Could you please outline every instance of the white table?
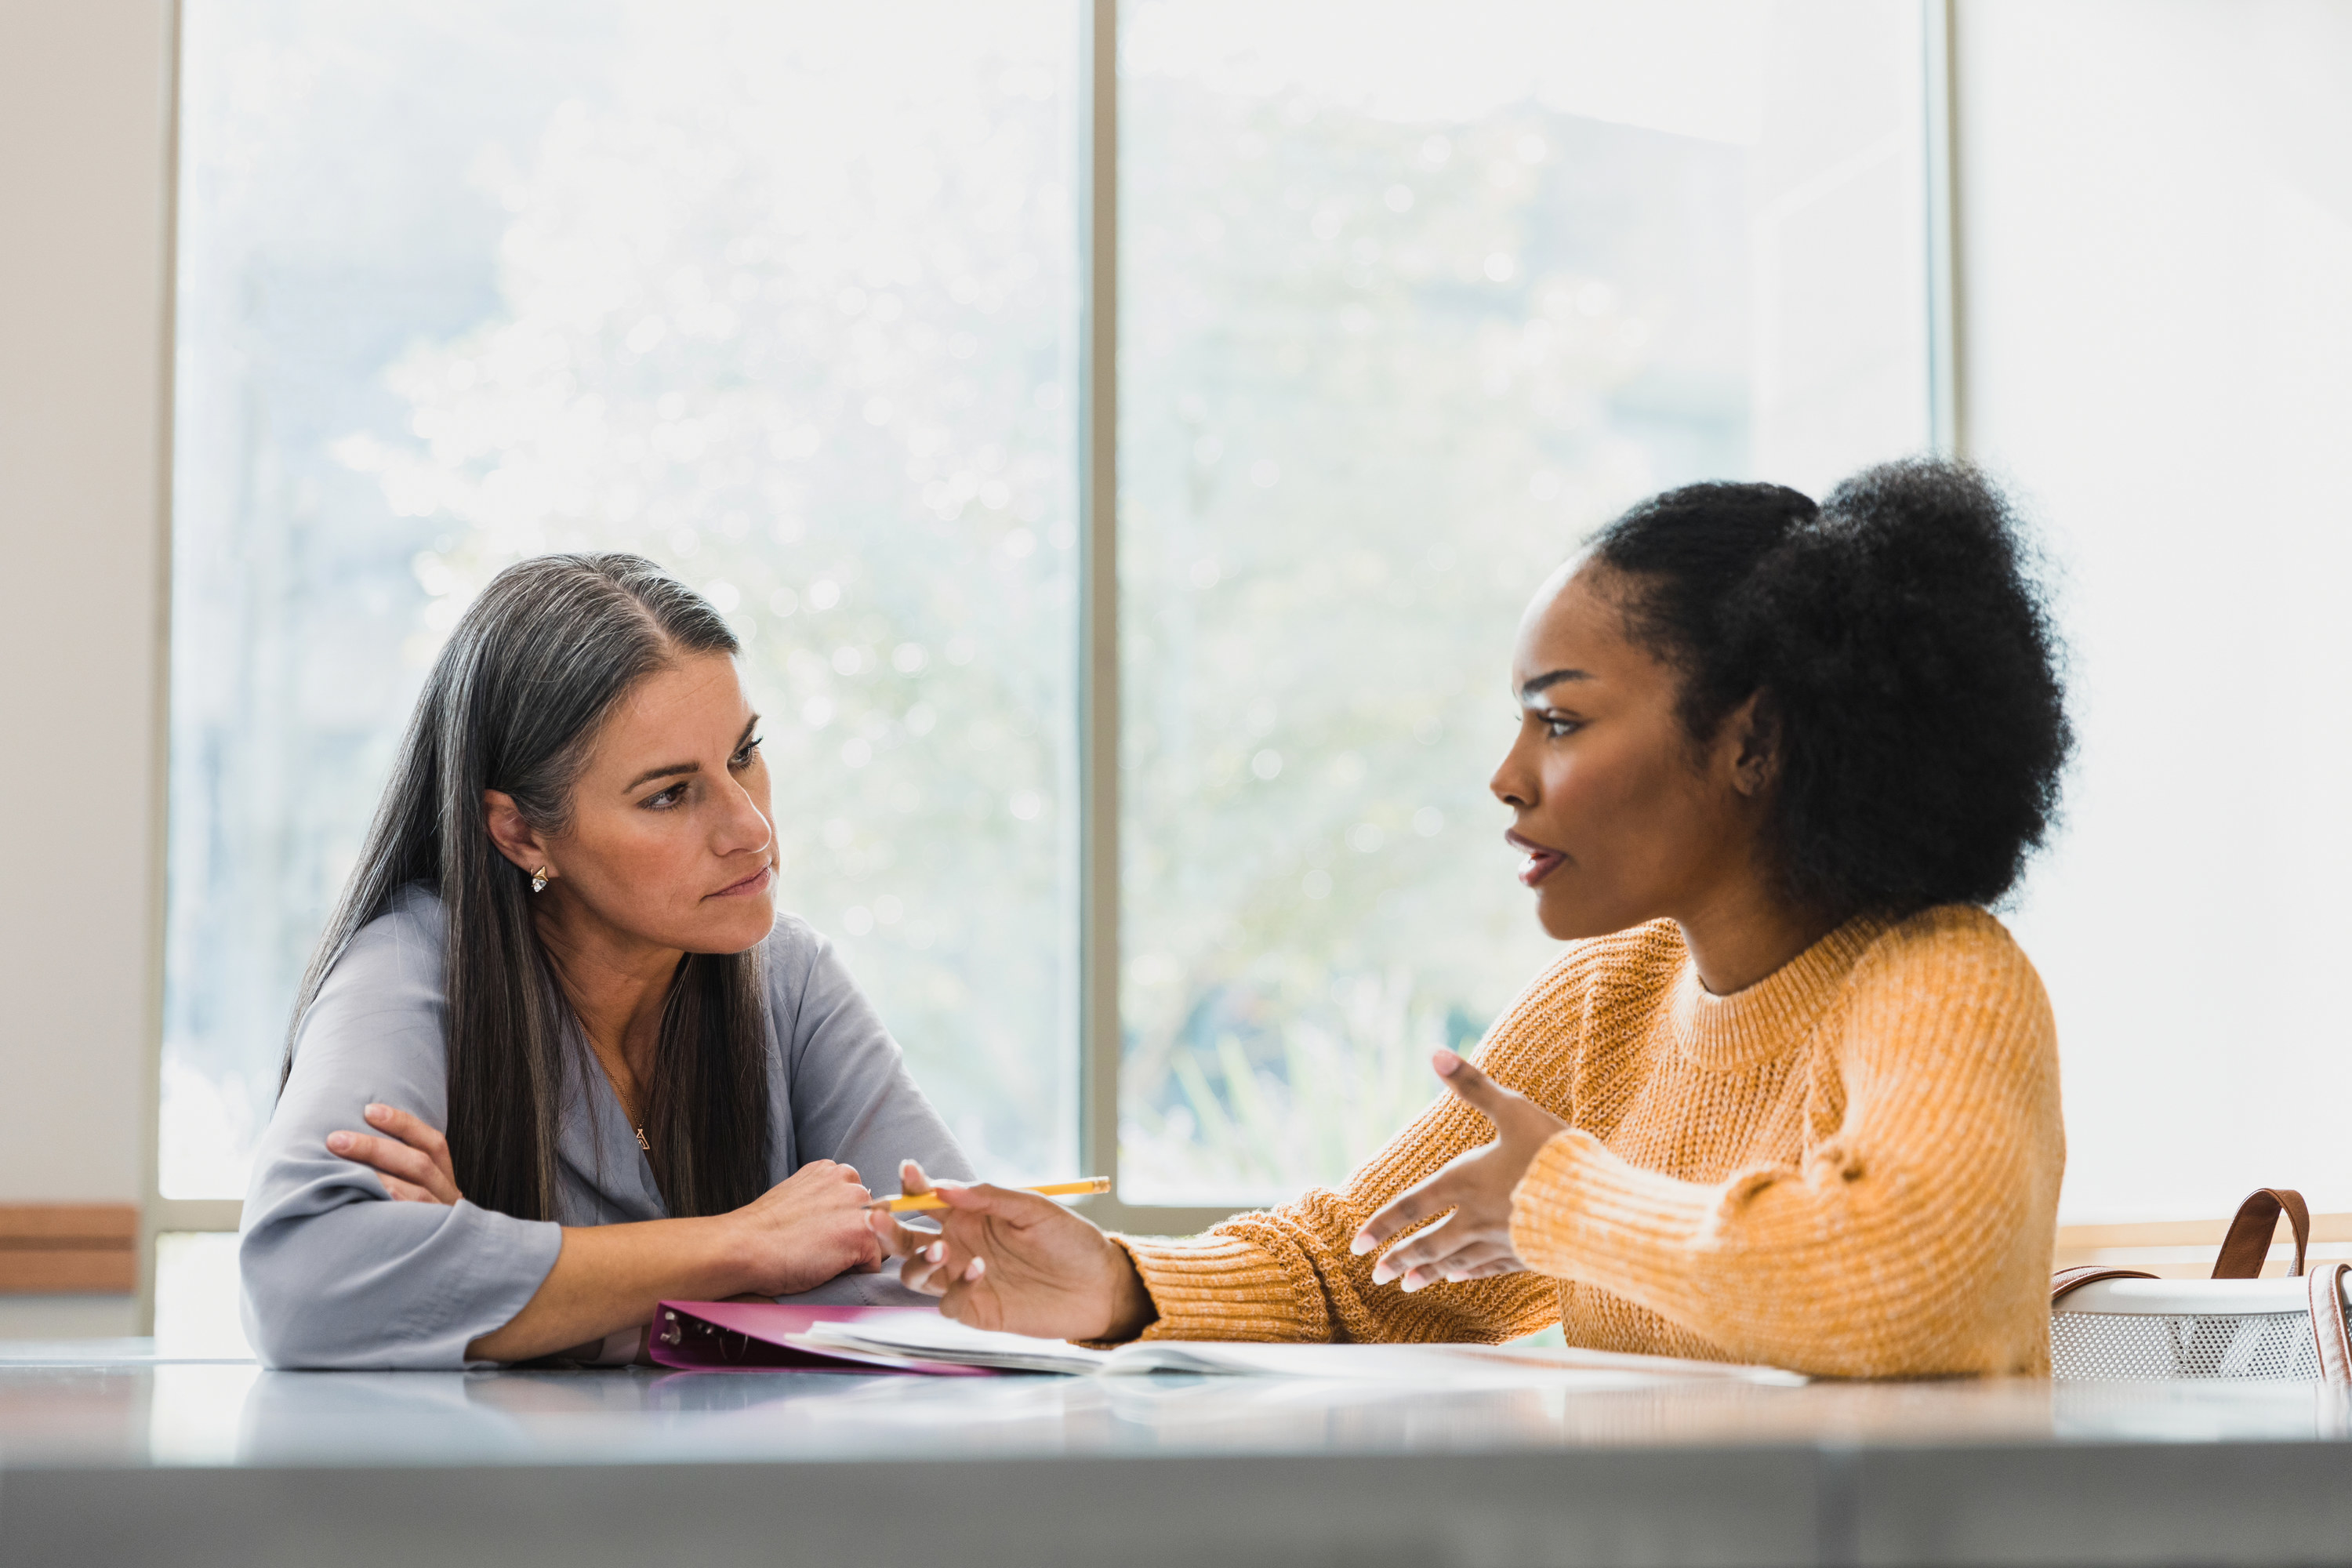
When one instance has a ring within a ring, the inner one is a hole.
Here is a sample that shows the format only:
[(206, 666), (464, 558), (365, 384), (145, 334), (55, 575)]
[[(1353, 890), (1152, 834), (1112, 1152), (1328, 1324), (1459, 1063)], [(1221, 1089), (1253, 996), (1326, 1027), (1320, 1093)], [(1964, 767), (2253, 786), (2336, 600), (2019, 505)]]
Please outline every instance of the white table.
[(564, 1568), (692, 1563), (969, 1565), (1052, 1563), (1283, 1564), (2352, 1563), (2352, 1411), (2341, 1396), (2306, 1385), (1979, 1384), (1438, 1392), (1328, 1383), (1181, 1377), (932, 1379), (818, 1373), (286, 1373), (242, 1363), (162, 1362), (134, 1341), (0, 1347), (0, 1568), (47, 1564), (561, 1565)]

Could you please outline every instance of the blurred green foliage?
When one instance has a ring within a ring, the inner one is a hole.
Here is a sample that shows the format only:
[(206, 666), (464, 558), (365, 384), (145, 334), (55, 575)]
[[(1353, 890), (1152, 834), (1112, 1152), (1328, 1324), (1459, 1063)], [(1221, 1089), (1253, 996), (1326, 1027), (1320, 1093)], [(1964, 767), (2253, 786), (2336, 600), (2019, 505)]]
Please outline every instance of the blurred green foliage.
[[(651, 555), (709, 595), (743, 636), (773, 775), (784, 902), (838, 942), (950, 1123), (992, 1175), (1067, 1175), (1076, 1151), (1075, 758), (1080, 15), (1070, 0), (881, 7), (458, 0), (214, 0), (190, 11), (185, 73), (165, 1190), (235, 1196), (246, 1140), (269, 1104), (281, 1010), (357, 841), (421, 673), (470, 597), (503, 564), (541, 550), (625, 548)], [(1360, 28), (1305, 74), (1267, 55), (1246, 6), (1137, 6), (1119, 90), (1122, 1188), (1129, 1202), (1252, 1202), (1338, 1178), (1430, 1100), (1429, 1049), (1468, 1047), (1547, 959), (1485, 784), (1514, 722), (1506, 681), (1513, 628), (1529, 592), (1593, 524), (1659, 485), (1747, 469), (1751, 432), (1748, 152), (1728, 142), (1576, 117), (1523, 90), (1407, 114), (1370, 90), (1417, 63)]]
[(1507, 679), (1512, 632), (1530, 592), (1594, 524), (1664, 481), (1738, 468), (1746, 441), (1738, 150), (1510, 104), (1467, 121), (1402, 121), (1291, 87), (1223, 88), (1188, 74), (1123, 78), (1121, 511), (1123, 921), (1122, 1187), (1130, 1202), (1259, 1202), (1340, 1177), (1429, 1100), (1431, 1047), (1465, 1047), (1549, 957), (1485, 784), (1516, 724)]

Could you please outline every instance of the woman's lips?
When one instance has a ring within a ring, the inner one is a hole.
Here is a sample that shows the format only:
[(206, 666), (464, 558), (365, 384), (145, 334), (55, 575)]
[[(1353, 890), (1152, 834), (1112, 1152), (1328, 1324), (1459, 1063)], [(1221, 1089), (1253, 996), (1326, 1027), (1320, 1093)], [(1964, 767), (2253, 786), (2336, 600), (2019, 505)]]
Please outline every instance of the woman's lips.
[(758, 871), (738, 882), (724, 888), (707, 897), (723, 898), (754, 896), (766, 891), (772, 879), (772, 868), (764, 865)]
[(1533, 889), (1566, 859), (1564, 853), (1535, 842), (1514, 831), (1506, 831), (1506, 841), (1527, 855), (1518, 870), (1517, 877), (1523, 885)]

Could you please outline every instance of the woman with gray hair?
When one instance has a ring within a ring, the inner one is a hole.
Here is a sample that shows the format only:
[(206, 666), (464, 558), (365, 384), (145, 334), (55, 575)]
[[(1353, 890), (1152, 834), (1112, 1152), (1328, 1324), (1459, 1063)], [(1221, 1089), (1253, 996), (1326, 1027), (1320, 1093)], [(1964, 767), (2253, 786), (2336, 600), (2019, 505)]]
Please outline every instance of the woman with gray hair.
[(774, 908), (775, 852), (768, 776), (731, 631), (709, 605), (642, 558), (603, 554), (541, 556), (503, 571), (461, 620), (431, 671), (361, 858), (306, 974), (289, 1031), (280, 1097), (257, 1152), (240, 1245), (247, 1331), (264, 1362), (278, 1367), (421, 1367), (630, 1353), (660, 1299), (800, 1294), (851, 1302), (903, 1299), (865, 1217), (860, 1170), (892, 1170), (905, 1158), (962, 1176), (969, 1163), (907, 1072), (898, 1049), (824, 937)]

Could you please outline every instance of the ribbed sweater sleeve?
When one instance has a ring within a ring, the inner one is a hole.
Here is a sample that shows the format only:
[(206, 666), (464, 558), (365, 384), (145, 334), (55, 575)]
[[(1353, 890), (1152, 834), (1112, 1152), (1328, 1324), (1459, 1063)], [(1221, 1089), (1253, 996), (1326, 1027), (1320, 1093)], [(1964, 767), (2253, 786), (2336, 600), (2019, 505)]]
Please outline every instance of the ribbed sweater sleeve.
[(1826, 1020), (1843, 1107), (1819, 1106), (1801, 1163), (1752, 1165), (1716, 1184), (1680, 1180), (1631, 1164), (1585, 1130), (1563, 1131), (1542, 1150), (1514, 1197), (1512, 1241), (1529, 1268), (1622, 1296), (1706, 1338), (1736, 1357), (1826, 1375), (1874, 1376), (2044, 1371), (2047, 1352), (2046, 1275), (2063, 1156), (2053, 1025), (2039, 978), (2005, 931), (1978, 910), (1952, 908), (1918, 915), (1880, 936), (1856, 963), (1839, 1016)]
[[(1351, 1256), (1349, 1244), (1366, 1220), (1391, 1199), (1461, 1153), (1492, 1141), (1492, 1127), (1482, 1115), (1447, 1095), (1433, 1104), (1338, 1189), (1317, 1188), (1281, 1208), (1237, 1216), (1202, 1237), (1178, 1239), (1115, 1236), (1133, 1261), (1160, 1313), (1143, 1338), (1364, 1342), (1499, 1342), (1536, 1331), (1559, 1321), (1556, 1283), (1533, 1273), (1437, 1286), (1407, 1295), (1395, 1281), (1374, 1287), (1370, 1277), (1378, 1255)], [(1573, 952), (1531, 987), (1496, 1026), (1475, 1058), (1492, 1077), (1567, 1117), (1569, 1079), (1546, 1041), (1558, 1031), (1538, 1025), (1578, 1006), (1590, 956)]]

